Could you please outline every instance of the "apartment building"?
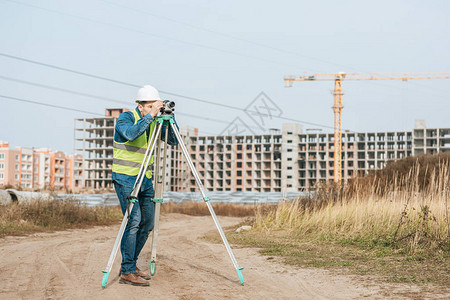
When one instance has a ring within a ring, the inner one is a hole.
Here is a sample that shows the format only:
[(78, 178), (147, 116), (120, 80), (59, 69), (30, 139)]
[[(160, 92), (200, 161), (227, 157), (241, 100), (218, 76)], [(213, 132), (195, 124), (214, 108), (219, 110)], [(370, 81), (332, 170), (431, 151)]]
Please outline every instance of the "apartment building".
[(82, 155), (80, 154), (76, 154), (75, 156), (74, 154), (73, 167), (73, 176), (72, 187), (75, 189), (80, 188), (84, 186), (83, 178), (83, 162), (84, 160)]
[[(50, 149), (43, 148), (41, 149), (36, 149), (34, 153), (34, 164), (33, 171), (34, 169), (33, 179), (34, 185), (33, 183), (33, 188), (39, 188), (52, 187), (52, 179), (51, 181), (52, 173), (52, 153)], [(35, 184), (38, 183), (38, 186)]]
[(62, 152), (57, 152), (55, 153), (51, 153), (51, 171), (52, 169), (50, 180), (52, 188), (61, 189), (68, 188), (72, 188), (73, 170), (73, 155), (67, 155)]
[(0, 185), (15, 185), (20, 182), (20, 177), (21, 173), (20, 171), (21, 161), (20, 163), (21, 158), (20, 151), (16, 149), (9, 149), (9, 143), (5, 141), (0, 141)]
[(22, 147), (10, 148), (8, 142), (0, 141), (0, 185), (4, 185), (19, 186), (27, 188), (54, 188), (58, 189), (67, 188), (72, 188), (72, 179), (73, 157), (62, 152), (53, 152), (49, 149), (41, 148), (43, 149), (26, 148)]

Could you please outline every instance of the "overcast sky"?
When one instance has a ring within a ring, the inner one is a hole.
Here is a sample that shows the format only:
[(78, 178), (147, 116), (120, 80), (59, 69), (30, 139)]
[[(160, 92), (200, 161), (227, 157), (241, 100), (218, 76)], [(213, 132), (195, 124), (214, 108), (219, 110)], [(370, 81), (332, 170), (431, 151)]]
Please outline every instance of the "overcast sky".
[[(63, 71), (0, 55), (0, 140), (9, 141), (13, 146), (46, 147), (73, 153), (73, 119), (96, 116), (87, 113), (64, 110), (11, 99), (3, 96), (67, 107), (103, 115), (106, 107), (128, 107), (123, 104), (32, 85), (17, 80), (63, 89), (129, 103), (128, 108), (132, 108), (137, 90), (133, 85), (151, 84), (162, 91), (242, 108), (247, 107), (262, 91), (279, 107), (280, 116), (319, 125), (304, 125), (305, 129), (320, 128), (325, 132), (332, 132), (333, 82), (296, 82), (292, 88), (284, 88), (283, 76), (336, 72), (450, 72), (450, 1), (381, 0), (377, 1), (218, 1), (196, 0), (187, 1), (101, 0), (60, 1), (54, 0), (0, 0), (0, 53), (128, 83), (121, 84)], [(343, 128), (355, 131), (391, 131), (412, 130), (415, 119), (424, 119), (429, 127), (450, 127), (450, 79), (433, 79), (410, 81), (371, 81), (343, 82)], [(162, 93), (162, 97), (175, 100), (178, 124), (198, 127), (201, 134), (220, 134), (237, 116), (249, 126), (256, 126), (245, 112)], [(286, 120), (274, 118), (264, 124), (264, 128), (280, 128)]]

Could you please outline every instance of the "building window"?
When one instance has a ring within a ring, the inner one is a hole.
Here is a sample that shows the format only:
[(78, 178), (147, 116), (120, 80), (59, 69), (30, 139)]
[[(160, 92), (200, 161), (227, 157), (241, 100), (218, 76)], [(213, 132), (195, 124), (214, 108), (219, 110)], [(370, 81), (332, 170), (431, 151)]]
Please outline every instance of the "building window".
[(288, 184), (287, 187), (292, 187), (292, 184)]
[(287, 152), (292, 152), (292, 149), (287, 149)]
[(31, 180), (31, 174), (21, 174), (21, 179), (27, 180)]
[(242, 153), (237, 153), (237, 159), (242, 159)]
[(292, 179), (292, 176), (290, 175), (286, 177), (289, 179)]
[(19, 164), (16, 164), (15, 166), (15, 170), (19, 170)]
[(287, 143), (292, 143), (293, 141), (292, 140), (288, 140)]
[(237, 176), (242, 176), (242, 171), (237, 171)]
[(2, 163), (0, 163), (0, 169), (4, 169), (4, 164)]
[(18, 180), (19, 179), (19, 175), (17, 174), (15, 174), (15, 180)]
[(242, 167), (242, 162), (237, 162), (237, 167)]
[(288, 166), (290, 167), (287, 167), (288, 170), (292, 170), (292, 167)]
[(4, 153), (0, 153), (0, 159), (4, 159)]
[(287, 158), (287, 161), (292, 161), (292, 158)]
[(288, 132), (286, 133), (290, 135), (294, 133), (292, 131), (288, 131)]
[(4, 177), (4, 173), (0, 173), (0, 179), (3, 179)]
[(19, 155), (17, 153), (15, 156), (15, 160), (18, 161), (19, 161)]
[(242, 184), (242, 180), (237, 180), (237, 185), (241, 185)]

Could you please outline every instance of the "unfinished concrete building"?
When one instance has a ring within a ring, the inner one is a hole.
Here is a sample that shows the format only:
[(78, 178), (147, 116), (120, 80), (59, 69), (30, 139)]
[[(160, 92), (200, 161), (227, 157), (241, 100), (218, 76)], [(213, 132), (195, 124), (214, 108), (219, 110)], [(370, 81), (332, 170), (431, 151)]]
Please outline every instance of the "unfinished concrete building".
[[(246, 136), (196, 136), (190, 137), (190, 145), (188, 149), (205, 187), (207, 190), (216, 191), (247, 191), (270, 192), (280, 192), (282, 185), (281, 181), (282, 175), (282, 142), (281, 135), (263, 134), (264, 135)], [(188, 182), (188, 191), (193, 191), (197, 190), (194, 178), (191, 176)]]
[[(302, 188), (298, 179), (299, 167), (298, 161), (300, 140), (302, 135), (302, 126), (298, 124), (283, 124), (282, 131), (256, 135), (232, 136), (194, 136), (189, 138), (190, 146), (190, 153), (206, 189), (212, 191), (241, 191), (264, 192), (295, 192)], [(198, 191), (194, 179), (191, 175), (186, 191)]]
[[(111, 108), (105, 110), (105, 117), (75, 119), (74, 124), (74, 152), (77, 158), (74, 168), (74, 187), (83, 188), (112, 188), (113, 139), (114, 137), (114, 131), (117, 119), (121, 113), (127, 110), (123, 108)], [(181, 191), (187, 189), (188, 174), (187, 163), (182, 157), (181, 150), (177, 147), (168, 146), (166, 165), (166, 173), (165, 180), (166, 190)], [(185, 144), (189, 144), (189, 136), (198, 136), (198, 129), (190, 127), (182, 127), (179, 132), (185, 140)], [(79, 159), (79, 155), (83, 158)]]
[(74, 171), (77, 177), (79, 187), (94, 188), (108, 188), (112, 187), (112, 180), (113, 142), (114, 130), (118, 116), (127, 109), (121, 108), (111, 108), (105, 110), (105, 117), (75, 119), (74, 124), (74, 153), (82, 156), (83, 160), (78, 162), (74, 167)]
[[(303, 133), (300, 124), (283, 124), (282, 134), (269, 134), (238, 136), (194, 136), (189, 139), (191, 156), (207, 189), (213, 191), (291, 192), (312, 188), (320, 181), (332, 181), (334, 176), (334, 134), (317, 132), (313, 133)], [(346, 132), (342, 134), (342, 177), (344, 181), (360, 173), (366, 173), (371, 170), (384, 168), (388, 161), (400, 159), (411, 155), (428, 154), (450, 151), (450, 128), (443, 128), (427, 129), (423, 121), (417, 121), (413, 131), (376, 132), (354, 133)], [(194, 179), (190, 177), (187, 188), (181, 189), (185, 191), (197, 191)]]
[[(320, 181), (332, 181), (334, 176), (334, 133), (304, 132), (300, 124), (284, 124), (281, 131), (255, 135), (229, 136), (199, 136), (196, 128), (181, 126), (180, 131), (188, 150), (206, 189), (211, 191), (292, 192), (312, 188)], [(347, 131), (342, 134), (342, 177), (345, 181), (359, 173), (366, 173), (371, 170), (383, 168), (388, 161), (425, 153), (434, 154), (450, 150), (450, 128), (427, 129), (424, 121), (416, 121), (415, 128), (411, 131), (373, 132), (356, 133)], [(107, 109), (105, 118), (75, 119), (75, 151), (83, 156), (83, 161), (78, 160), (74, 167), (76, 186), (92, 188), (103, 188), (112, 187), (112, 180), (113, 138), (116, 119), (125, 109)], [(168, 146), (166, 168), (165, 191), (198, 191), (196, 183), (179, 147)]]

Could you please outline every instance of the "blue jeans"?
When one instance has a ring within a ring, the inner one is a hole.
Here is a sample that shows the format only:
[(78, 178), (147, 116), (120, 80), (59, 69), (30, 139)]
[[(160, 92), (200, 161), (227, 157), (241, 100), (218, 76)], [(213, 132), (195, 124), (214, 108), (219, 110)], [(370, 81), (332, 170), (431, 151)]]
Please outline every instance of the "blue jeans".
[[(121, 252), (122, 256), (121, 273), (125, 274), (136, 273), (136, 263), (139, 255), (150, 233), (154, 226), (154, 215), (155, 203), (150, 200), (154, 197), (154, 191), (152, 187), (144, 191), (140, 191), (138, 195), (138, 202), (136, 202), (130, 214), (130, 217), (124, 232), (121, 242)], [(132, 188), (127, 186), (121, 185), (114, 181), (114, 187), (120, 202), (122, 213), (125, 214), (127, 207), (127, 202), (126, 197), (132, 194)]]

